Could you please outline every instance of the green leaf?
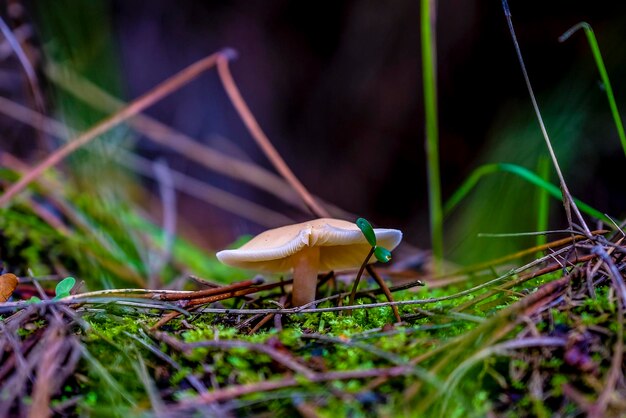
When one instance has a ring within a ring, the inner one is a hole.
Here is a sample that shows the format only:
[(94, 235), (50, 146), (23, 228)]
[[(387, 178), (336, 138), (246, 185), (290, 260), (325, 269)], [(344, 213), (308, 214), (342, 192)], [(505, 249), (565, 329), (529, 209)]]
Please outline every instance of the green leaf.
[(55, 289), (56, 294), (55, 299), (59, 299), (70, 295), (70, 292), (74, 286), (76, 282), (75, 278), (71, 277), (67, 277), (60, 281), (57, 285)]
[(374, 254), (378, 261), (385, 263), (389, 262), (391, 259), (391, 252), (385, 248), (383, 247), (377, 246), (375, 249)]
[(562, 42), (569, 38), (573, 33), (582, 28), (584, 30), (601, 78), (607, 98), (617, 131), (624, 152), (626, 155), (626, 135), (614, 96), (610, 81), (597, 41), (593, 30), (589, 24), (585, 22), (581, 22), (571, 28), (560, 37), (558, 41)]
[[(474, 170), (465, 181), (453, 194), (448, 200), (444, 206), (444, 215), (448, 215), (458, 204), (462, 199), (466, 197), (482, 178), (488, 175), (499, 172), (508, 172), (516, 175), (536, 186), (547, 191), (552, 197), (562, 200), (562, 195), (559, 187), (543, 179), (535, 173), (521, 166), (508, 163), (493, 163), (483, 165)], [(575, 203), (581, 211), (595, 218), (603, 221), (609, 225), (612, 223), (611, 219), (599, 211), (575, 198), (574, 199)]]
[(41, 301), (41, 299), (39, 297), (35, 296), (30, 296), (32, 297), (25, 302), (31, 304), (42, 302)]
[(362, 232), (368, 242), (372, 247), (376, 247), (376, 236), (372, 227), (370, 223), (366, 219), (362, 218), (359, 218), (356, 220), (356, 224)]

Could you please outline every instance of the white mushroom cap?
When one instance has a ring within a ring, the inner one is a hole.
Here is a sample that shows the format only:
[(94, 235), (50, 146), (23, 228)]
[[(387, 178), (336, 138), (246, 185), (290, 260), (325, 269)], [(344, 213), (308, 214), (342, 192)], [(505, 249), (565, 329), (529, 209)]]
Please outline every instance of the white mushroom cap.
[[(320, 272), (353, 268), (361, 265), (371, 248), (363, 234), (355, 223), (337, 219), (327, 218), (321, 218), (314, 220), (281, 227), (266, 231), (258, 235), (238, 249), (224, 250), (217, 253), (217, 258), (222, 262), (231, 266), (269, 272), (281, 272), (290, 270), (293, 266), (295, 255), (307, 247), (318, 246), (320, 251), (318, 268)], [(377, 239), (377, 244), (391, 251), (399, 244), (402, 238), (402, 232), (394, 229), (373, 229)], [(376, 258), (372, 257), (370, 263), (375, 262)]]

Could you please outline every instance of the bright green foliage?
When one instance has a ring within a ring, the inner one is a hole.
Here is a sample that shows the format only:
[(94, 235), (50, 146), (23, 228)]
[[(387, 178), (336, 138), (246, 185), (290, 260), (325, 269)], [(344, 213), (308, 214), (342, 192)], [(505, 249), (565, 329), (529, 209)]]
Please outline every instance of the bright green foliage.
[(376, 246), (374, 253), (374, 254), (378, 261), (385, 263), (389, 262), (391, 259), (391, 252), (385, 248), (384, 247)]
[(72, 289), (76, 283), (75, 278), (71, 277), (67, 277), (60, 281), (57, 285), (55, 289), (55, 299), (60, 299), (69, 296)]
[(370, 223), (366, 219), (362, 218), (358, 218), (356, 221), (356, 224), (360, 229), (370, 245), (374, 248), (377, 244), (376, 236), (372, 227)]

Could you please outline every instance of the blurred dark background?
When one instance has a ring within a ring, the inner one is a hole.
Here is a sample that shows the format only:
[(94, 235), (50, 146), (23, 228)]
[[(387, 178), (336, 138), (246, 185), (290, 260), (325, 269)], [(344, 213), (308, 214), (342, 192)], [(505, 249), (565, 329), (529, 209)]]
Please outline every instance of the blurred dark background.
[[(193, 62), (227, 46), (236, 49), (240, 57), (230, 66), (240, 89), (263, 129), (300, 180), (316, 195), (379, 226), (403, 229), (406, 243), (428, 249), (429, 243), (420, 48), (419, 1), (399, 0), (383, 2), (373, 0), (320, 2), (275, 0), (253, 1), (90, 1), (44, 0), (6, 3), (3, 12), (20, 5), (23, 19), (33, 24), (33, 44), (42, 46), (41, 62), (53, 60), (69, 64), (83, 76), (124, 99), (131, 100)], [(595, 31), (622, 114), (626, 106), (625, 2), (511, 1), (510, 5), (516, 30), (535, 91), (573, 193), (600, 210), (622, 219), (626, 211), (626, 200), (623, 187), (624, 157), (586, 38), (581, 31), (562, 44), (556, 38), (577, 22), (588, 21)], [(534, 116), (499, 1), (443, 1), (436, 2), (441, 172), (444, 199), (450, 196), (475, 167), (487, 162), (513, 162), (534, 170), (546, 149)], [(242, 124), (226, 96), (213, 70), (149, 109), (147, 114), (218, 150), (272, 169)], [(489, 180), (445, 221), (447, 256), (460, 260), (486, 257), (489, 249), (476, 250), (476, 232), (513, 232), (533, 230), (535, 189), (505, 173)], [(264, 227), (181, 194), (178, 201), (181, 228), (208, 249), (220, 249), (241, 234), (260, 232)], [(268, 194), (203, 169), (186, 158), (136, 136), (135, 150), (151, 158), (163, 157), (172, 168), (302, 221), (308, 217)], [(552, 201), (550, 228), (565, 227), (559, 202)], [(59, 106), (58, 95), (50, 94), (51, 113), (62, 107), (67, 120), (68, 107)], [(518, 241), (510, 248), (498, 242), (490, 244), (495, 254), (525, 243)]]

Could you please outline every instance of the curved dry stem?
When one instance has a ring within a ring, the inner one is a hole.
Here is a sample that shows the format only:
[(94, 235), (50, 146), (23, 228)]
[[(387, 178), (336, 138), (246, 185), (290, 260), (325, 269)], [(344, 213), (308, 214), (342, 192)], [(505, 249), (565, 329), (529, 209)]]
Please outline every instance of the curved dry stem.
[(507, 0), (502, 0), (505, 17), (513, 40), (514, 46), (522, 72), (537, 119), (551, 159), (559, 180), (562, 191), (564, 207), (571, 229), (574, 229), (571, 216), (572, 210), (581, 225), (585, 234), (588, 238), (592, 237), (591, 232), (576, 204), (568, 188), (563, 175), (544, 123), (527, 71), (513, 25), (510, 11)]
[(227, 58), (226, 54), (218, 52), (196, 62), (163, 82), (144, 95), (138, 98), (121, 110), (97, 124), (87, 131), (70, 141), (64, 146), (53, 153), (7, 189), (0, 199), (0, 206), (6, 206), (10, 201), (14, 197), (36, 179), (42, 175), (44, 171), (59, 163), (72, 153), (95, 138), (140, 112), (175, 91), (215, 65), (219, 57)]
[(218, 73), (226, 92), (243, 122), (256, 142), (277, 170), (293, 188), (297, 192), (311, 212), (319, 217), (329, 217), (330, 215), (328, 211), (318, 203), (294, 174), (263, 131), (250, 110), (242, 96), (229, 70), (227, 57), (222, 57), (217, 59), (217, 67)]

